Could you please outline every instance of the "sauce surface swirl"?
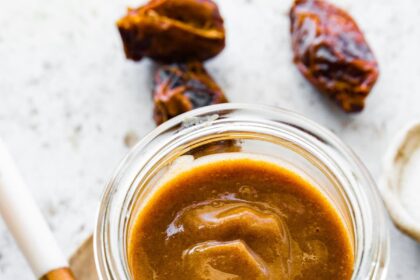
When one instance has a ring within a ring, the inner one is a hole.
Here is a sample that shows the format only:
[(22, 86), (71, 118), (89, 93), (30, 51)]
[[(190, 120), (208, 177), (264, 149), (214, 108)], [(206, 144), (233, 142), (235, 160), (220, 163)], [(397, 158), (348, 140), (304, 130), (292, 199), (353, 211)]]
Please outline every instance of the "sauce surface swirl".
[(237, 280), (327, 279), (351, 279), (354, 257), (349, 234), (339, 214), (324, 195), (307, 181), (292, 171), (270, 162), (246, 158), (236, 158), (211, 162), (190, 168), (178, 173), (167, 180), (156, 190), (137, 215), (129, 233), (128, 244), (128, 259), (133, 279), (140, 280), (146, 279)]

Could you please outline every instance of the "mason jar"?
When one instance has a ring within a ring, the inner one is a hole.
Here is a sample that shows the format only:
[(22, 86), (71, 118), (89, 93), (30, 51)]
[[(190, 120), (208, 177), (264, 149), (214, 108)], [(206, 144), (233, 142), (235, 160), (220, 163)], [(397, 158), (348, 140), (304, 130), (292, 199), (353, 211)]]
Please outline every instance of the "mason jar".
[(229, 149), (230, 153), (238, 152), (270, 157), (285, 163), (297, 173), (305, 175), (311, 182), (331, 203), (341, 217), (350, 237), (354, 255), (353, 279), (385, 279), (389, 256), (389, 247), (387, 223), (381, 201), (374, 182), (363, 164), (352, 151), (331, 132), (310, 120), (290, 111), (261, 105), (228, 103), (201, 108), (181, 115), (166, 122), (155, 129), (140, 141), (125, 157), (107, 186), (102, 198), (94, 238), (95, 258), (97, 270), (100, 279), (132, 279), (127, 255), (128, 237), (137, 213), (141, 210), (149, 194), (155, 190), (158, 180), (164, 176), (173, 162), (184, 155), (202, 156), (204, 147), (207, 154), (227, 153), (222, 144), (234, 145), (236, 149)]

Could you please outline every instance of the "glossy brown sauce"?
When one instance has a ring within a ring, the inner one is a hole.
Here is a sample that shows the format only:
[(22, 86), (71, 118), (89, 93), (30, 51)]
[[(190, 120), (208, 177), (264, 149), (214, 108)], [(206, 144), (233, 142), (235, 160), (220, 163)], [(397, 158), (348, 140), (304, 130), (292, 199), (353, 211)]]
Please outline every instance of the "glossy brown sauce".
[(339, 215), (330, 203), (316, 188), (293, 172), (268, 162), (242, 158), (208, 163), (180, 173), (162, 185), (138, 214), (130, 231), (128, 243), (128, 259), (133, 278), (137, 280), (149, 279), (170, 280), (200, 280), (321, 279), (351, 279), (353, 265), (353, 250), (348, 233)]

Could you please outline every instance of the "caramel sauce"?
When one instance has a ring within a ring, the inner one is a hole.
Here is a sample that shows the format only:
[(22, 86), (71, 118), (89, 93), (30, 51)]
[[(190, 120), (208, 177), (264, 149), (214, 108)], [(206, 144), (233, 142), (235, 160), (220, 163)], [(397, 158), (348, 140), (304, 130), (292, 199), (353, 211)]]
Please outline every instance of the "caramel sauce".
[(128, 244), (128, 260), (133, 279), (140, 280), (146, 279), (213, 280), (343, 279), (350, 279), (352, 275), (354, 256), (349, 234), (339, 214), (324, 195), (307, 181), (291, 171), (273, 163), (254, 159), (239, 158), (211, 162), (182, 171), (163, 183), (140, 210), (129, 233)]

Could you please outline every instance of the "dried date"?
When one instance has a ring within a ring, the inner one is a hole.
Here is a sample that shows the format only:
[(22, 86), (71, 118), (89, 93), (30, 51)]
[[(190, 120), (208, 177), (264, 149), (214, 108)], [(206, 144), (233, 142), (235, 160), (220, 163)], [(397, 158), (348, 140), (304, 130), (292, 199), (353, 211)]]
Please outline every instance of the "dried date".
[(154, 111), (154, 120), (158, 125), (169, 119), (180, 114), (191, 110), (197, 108), (214, 104), (223, 103), (228, 102), (221, 89), (207, 72), (201, 62), (193, 62), (184, 64), (173, 64), (160, 66), (157, 70), (154, 80), (155, 84), (153, 92), (153, 98), (155, 106)]
[(127, 15), (120, 19), (117, 23), (118, 28), (123, 41), (125, 51), (127, 58), (138, 61), (144, 57), (148, 57), (158, 61), (168, 63), (194, 61), (203, 61), (217, 55), (225, 47), (225, 33), (223, 20), (219, 12), (217, 5), (211, 0), (152, 0), (147, 4), (136, 9), (128, 9)]
[(350, 15), (343, 10), (323, 0), (296, 0), (290, 12), (292, 41), (294, 56), (294, 61), (301, 73), (319, 90), (331, 98), (346, 112), (354, 112), (361, 111), (364, 107), (364, 102), (375, 83), (379, 73), (377, 62), (360, 29)]

